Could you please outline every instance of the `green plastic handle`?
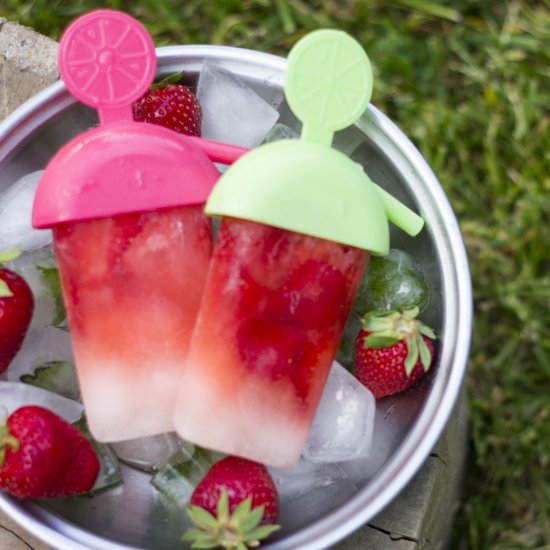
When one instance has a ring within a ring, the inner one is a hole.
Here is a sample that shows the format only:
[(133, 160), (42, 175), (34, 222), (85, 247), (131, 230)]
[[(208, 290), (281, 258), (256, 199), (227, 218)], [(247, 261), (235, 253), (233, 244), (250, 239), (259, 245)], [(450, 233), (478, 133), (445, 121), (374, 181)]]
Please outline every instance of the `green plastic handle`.
[(374, 185), (382, 201), (387, 218), (391, 222), (409, 235), (414, 237), (421, 231), (424, 225), (424, 220), (418, 215), (378, 185)]
[(206, 212), (214, 216), (229, 216), (246, 219), (365, 249), (380, 256), (389, 252), (389, 220), (414, 237), (423, 227), (423, 219), (370, 180), (361, 166), (331, 147), (334, 133), (355, 123), (365, 112), (372, 93), (372, 73), (369, 59), (360, 44), (344, 32), (333, 30), (320, 30), (307, 35), (296, 44), (289, 54), (285, 82), (285, 95), (292, 111), (303, 122), (302, 138), (265, 144), (239, 158), (221, 177), (207, 201)]
[(368, 56), (358, 42), (342, 31), (332, 30), (321, 30), (309, 34), (298, 42), (289, 54), (285, 82), (285, 96), (293, 112), (303, 122), (302, 140), (331, 145), (334, 132), (345, 128), (356, 122), (366, 109), (372, 95), (373, 81), (371, 66)]

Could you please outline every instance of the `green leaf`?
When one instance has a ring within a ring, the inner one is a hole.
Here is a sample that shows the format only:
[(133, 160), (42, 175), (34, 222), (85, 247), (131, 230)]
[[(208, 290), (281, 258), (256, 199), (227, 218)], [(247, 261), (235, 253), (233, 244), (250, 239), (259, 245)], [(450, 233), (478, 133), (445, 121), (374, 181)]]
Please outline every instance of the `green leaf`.
[(431, 339), (435, 339), (437, 338), (435, 332), (431, 328), (426, 325), (420, 323), (419, 328), (420, 333), (426, 336)]
[(422, 336), (419, 336), (418, 343), (419, 352), (420, 356), (420, 359), (425, 371), (428, 371), (431, 365), (432, 357), (429, 349), (427, 345)]
[(5, 281), (0, 279), (0, 298), (7, 297), (12, 297), (13, 295), (6, 282)]
[(402, 311), (403, 316), (409, 319), (413, 319), (417, 317), (419, 313), (419, 309), (417, 306), (413, 306), (413, 307), (406, 309)]
[(368, 316), (363, 319), (362, 325), (364, 329), (370, 332), (376, 332), (390, 330), (393, 328), (394, 323), (392, 319), (387, 317)]
[(404, 363), (405, 369), (407, 376), (410, 376), (415, 366), (418, 359), (419, 353), (418, 342), (416, 338), (412, 338), (407, 340), (408, 353)]
[(242, 541), (238, 541), (236, 546), (236, 550), (246, 550), (248, 549), (247, 545), (243, 542)]
[(181, 538), (182, 541), (193, 541), (204, 540), (208, 539), (214, 541), (212, 533), (203, 530), (197, 527), (192, 527), (194, 528), (189, 528), (186, 532)]
[(240, 530), (244, 533), (246, 533), (258, 526), (263, 518), (264, 514), (264, 507), (265, 506), (261, 505), (254, 508), (246, 518), (242, 521)]
[(49, 267), (37, 265), (38, 268), (43, 281), (50, 291), (54, 298), (55, 304), (55, 317), (52, 324), (57, 325), (61, 324), (66, 319), (66, 313), (63, 298), (61, 282), (59, 271), (57, 267)]
[(223, 523), (227, 523), (229, 519), (229, 498), (226, 489), (222, 489), (217, 505), (217, 514), (218, 522)]
[(251, 512), (252, 497), (249, 497), (244, 500), (236, 507), (231, 516), (231, 524), (238, 528), (239, 528), (249, 515)]
[(192, 505), (188, 508), (187, 512), (191, 520), (199, 527), (205, 529), (218, 529), (219, 523), (215, 517), (211, 513), (199, 506)]
[(21, 250), (17, 245), (16, 247), (6, 251), (0, 253), (0, 264), (5, 263), (12, 261), (21, 255)]
[(386, 336), (375, 334), (370, 334), (365, 338), (364, 343), (364, 347), (377, 348), (384, 348), (389, 347), (399, 342), (401, 338), (393, 336)]
[(151, 89), (155, 89), (164, 86), (172, 84), (176, 84), (180, 82), (182, 80), (184, 73), (182, 70), (181, 72), (171, 75), (168, 76), (158, 82), (155, 83), (151, 85)]
[(275, 525), (269, 524), (271, 525), (262, 525), (251, 531), (247, 534), (245, 539), (246, 541), (253, 540), (262, 540), (266, 538), (279, 529), (280, 529), (280, 525)]
[(206, 540), (197, 540), (191, 544), (192, 549), (193, 548), (206, 549), (216, 548), (220, 546), (219, 543), (213, 540), (208, 541)]

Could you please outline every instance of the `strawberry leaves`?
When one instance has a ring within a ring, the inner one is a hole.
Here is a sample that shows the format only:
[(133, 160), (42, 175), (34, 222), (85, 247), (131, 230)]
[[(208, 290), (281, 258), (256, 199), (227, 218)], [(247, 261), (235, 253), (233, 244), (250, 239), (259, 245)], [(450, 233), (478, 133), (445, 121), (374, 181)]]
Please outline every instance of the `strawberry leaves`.
[(436, 337), (434, 331), (416, 318), (419, 312), (418, 306), (402, 311), (373, 311), (366, 314), (362, 320), (362, 327), (356, 340), (356, 377), (378, 398), (395, 394), (408, 388), (428, 371), (433, 361), (434, 347), (432, 342)]
[(434, 331), (430, 328), (416, 319), (419, 312), (419, 307), (414, 307), (401, 312), (393, 311), (373, 311), (366, 314), (362, 321), (362, 329), (370, 333), (364, 339), (364, 346), (376, 349), (386, 348), (394, 345), (403, 340), (406, 342), (408, 352), (404, 364), (406, 373), (409, 377), (419, 358), (425, 371), (429, 369), (432, 360), (432, 356), (423, 336), (432, 339), (436, 338)]
[(260, 545), (260, 541), (266, 538), (278, 529), (279, 525), (261, 525), (264, 515), (264, 506), (262, 505), (252, 508), (252, 496), (248, 497), (239, 503), (232, 513), (230, 513), (229, 499), (227, 491), (223, 488), (218, 501), (215, 516), (200, 506), (192, 505), (188, 508), (187, 512), (190, 518), (197, 527), (190, 528), (181, 539), (192, 543), (191, 548), (215, 548), (220, 546), (227, 549), (244, 550), (248, 548), (254, 548)]

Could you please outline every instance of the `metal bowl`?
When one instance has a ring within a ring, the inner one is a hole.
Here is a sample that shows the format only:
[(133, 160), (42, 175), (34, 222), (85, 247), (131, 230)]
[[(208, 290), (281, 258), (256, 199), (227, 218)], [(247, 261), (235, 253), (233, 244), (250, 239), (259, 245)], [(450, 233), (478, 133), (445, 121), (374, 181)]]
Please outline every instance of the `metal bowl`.
[[(406, 250), (418, 261), (431, 288), (431, 301), (422, 318), (436, 329), (440, 337), (436, 366), (428, 376), (410, 390), (394, 397), (378, 400), (374, 438), (374, 450), (368, 459), (346, 465), (349, 483), (316, 495), (306, 494), (297, 502), (281, 504), (281, 530), (264, 547), (268, 549), (317, 549), (327, 547), (341, 540), (375, 516), (404, 488), (426, 459), (447, 423), (462, 385), (466, 368), (472, 325), (471, 284), (466, 254), (456, 218), (438, 181), (416, 148), (389, 119), (371, 105), (355, 126), (336, 135), (335, 143), (362, 164), (371, 178), (422, 215), (427, 225), (420, 235), (413, 239), (392, 228), (392, 247)], [(154, 491), (145, 473), (123, 466), (124, 482), (122, 487), (91, 498), (60, 499), (50, 502), (22, 502), (0, 494), (0, 508), (40, 539), (61, 550), (142, 548), (147, 549), (181, 549), (182, 512), (165, 504)], [(42, 168), (64, 142), (98, 122), (95, 113), (74, 100), (59, 81), (23, 105), (0, 125), (0, 191), (23, 175)], [(282, 90), (285, 60), (276, 56), (235, 48), (215, 46), (177, 46), (158, 49), (159, 74), (168, 74), (183, 70), (191, 84), (195, 81), (205, 60), (231, 70), (268, 101), (279, 107), (282, 122), (296, 127), (296, 121), (284, 103)]]

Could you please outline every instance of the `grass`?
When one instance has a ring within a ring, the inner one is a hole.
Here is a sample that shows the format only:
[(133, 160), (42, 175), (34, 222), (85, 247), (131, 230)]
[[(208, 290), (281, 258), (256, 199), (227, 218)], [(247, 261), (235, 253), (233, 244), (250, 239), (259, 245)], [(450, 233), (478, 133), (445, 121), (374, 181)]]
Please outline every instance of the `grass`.
[(373, 103), (393, 119), (415, 143), (435, 171), (457, 214), (471, 261), (475, 300), (475, 325), (468, 380), (471, 415), (471, 459), (465, 491), (465, 503), (457, 523), (453, 545), (457, 549), (550, 549), (550, 382), (550, 0), (526, 1), (356, 0), (189, 0), (183, 4), (175, 0), (105, 1), (75, 0), (69, 4), (64, 0), (3, 0), (0, 14), (57, 39), (69, 19), (89, 9), (106, 6), (130, 12), (146, 24), (158, 45), (188, 43), (220, 43), (286, 54), (294, 42), (308, 30), (329, 26), (347, 30), (365, 46), (375, 66), (375, 88)]

